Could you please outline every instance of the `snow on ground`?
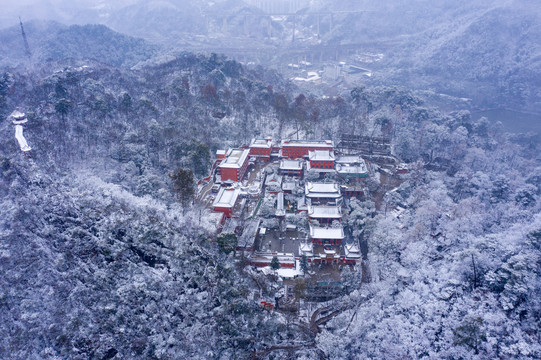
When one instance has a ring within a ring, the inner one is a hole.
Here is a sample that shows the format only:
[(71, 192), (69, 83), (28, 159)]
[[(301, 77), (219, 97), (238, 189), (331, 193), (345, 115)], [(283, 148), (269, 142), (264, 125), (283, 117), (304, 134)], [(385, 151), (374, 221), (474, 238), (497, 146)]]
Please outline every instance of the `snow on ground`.
[[(301, 272), (299, 261), (297, 261), (299, 260), (295, 261), (295, 268), (281, 268), (277, 270), (276, 269), (276, 274), (284, 279), (287, 278), (293, 278), (296, 276), (302, 276), (302, 270)], [(269, 265), (265, 267), (259, 268), (258, 270), (262, 272), (266, 275), (275, 273), (273, 272), (275, 271), (271, 269)]]
[(15, 125), (15, 137), (17, 140), (19, 144), (21, 151), (26, 152), (31, 150), (31, 148), (28, 144), (24, 136), (23, 135), (23, 127), (20, 125)]

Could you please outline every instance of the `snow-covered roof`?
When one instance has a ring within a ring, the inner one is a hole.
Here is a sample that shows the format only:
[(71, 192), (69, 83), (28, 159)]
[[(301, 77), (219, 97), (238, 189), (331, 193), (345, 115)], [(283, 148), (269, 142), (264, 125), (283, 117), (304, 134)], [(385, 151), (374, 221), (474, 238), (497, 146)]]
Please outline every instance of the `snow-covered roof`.
[(335, 159), (334, 153), (333, 151), (321, 150), (315, 150), (313, 151), (309, 151), (309, 159), (312, 161), (334, 161)]
[(226, 160), (225, 158), (220, 165), (221, 168), (241, 168), (245, 161), (249, 153), (249, 149), (230, 149), (227, 154)]
[(365, 164), (360, 165), (345, 165), (337, 164), (336, 167), (336, 171), (340, 174), (346, 174), (350, 175), (357, 174), (364, 176), (368, 176), (368, 172), (367, 168)]
[(302, 170), (303, 165), (303, 160), (290, 160), (284, 159), (280, 161), (280, 169), (283, 170)]
[(306, 169), (308, 172), (325, 173), (334, 173), (337, 171), (333, 168), (327, 168), (311, 167), (310, 162), (308, 159), (306, 162)]
[(366, 188), (364, 185), (354, 184), (344, 184), (346, 185), (341, 185), (341, 189), (344, 191), (349, 192), (363, 192), (367, 189)]
[(314, 218), (330, 218), (337, 219), (341, 218), (341, 208), (337, 206), (309, 206), (308, 209), (308, 213), (309, 217)]
[(318, 239), (343, 239), (344, 237), (344, 233), (342, 227), (332, 228), (328, 228), (318, 227), (310, 225), (310, 234), (311, 238)]
[(334, 144), (332, 140), (295, 140), (287, 139), (281, 141), (281, 146), (284, 147), (322, 147), (333, 148)]
[(262, 182), (258, 181), (255, 181), (251, 184), (250, 184), (247, 190), (247, 193), (251, 195), (256, 195), (261, 193), (262, 186)]
[(253, 246), (258, 232), (261, 221), (260, 219), (255, 219), (247, 222), (245, 226), (242, 234), (239, 238), (238, 242), (238, 246), (247, 248)]
[(234, 207), (239, 196), (240, 190), (235, 188), (224, 188), (222, 187), (218, 193), (213, 204), (213, 207), (230, 208)]
[(275, 215), (278, 216), (285, 216), (284, 198), (284, 194), (283, 192), (279, 192), (277, 195), (277, 207)]
[(10, 114), (10, 118), (11, 117), (16, 120), (22, 120), (26, 118), (26, 117), (25, 113), (19, 111), (19, 110), (15, 110)]
[(334, 183), (317, 183), (307, 182), (305, 185), (305, 194), (307, 197), (324, 198), (340, 198), (340, 190), (338, 184)]
[(364, 159), (361, 156), (357, 155), (344, 155), (337, 157), (336, 160), (337, 163), (348, 164), (353, 164), (364, 163)]
[(313, 244), (310, 242), (301, 242), (299, 245), (299, 254), (309, 256), (309, 257), (313, 255)]
[(216, 212), (212, 211), (204, 216), (211, 221), (211, 223), (216, 224), (217, 227), (219, 224), (222, 220), (224, 216), (224, 213), (222, 212)]
[(16, 125), (15, 128), (15, 137), (19, 144), (21, 151), (26, 152), (31, 150), (31, 148), (28, 144), (24, 136), (23, 135), (23, 127), (20, 125)]
[(222, 233), (235, 233), (236, 230), (239, 225), (240, 225), (239, 220), (238, 218), (226, 218), (225, 222), (222, 229)]
[(306, 198), (304, 196), (297, 198), (297, 211), (303, 211), (307, 210)]
[(252, 148), (271, 148), (272, 146), (272, 141), (270, 138), (262, 139), (254, 139), (256, 138), (252, 139), (250, 146)]
[(282, 182), (282, 176), (279, 175), (275, 173), (272, 174), (267, 176), (265, 183), (266, 186), (272, 185), (276, 185), (281, 186)]
[(218, 150), (216, 150), (216, 155), (224, 155), (226, 154), (226, 150), (220, 149)]
[(282, 186), (282, 190), (287, 191), (291, 191), (295, 190), (296, 186), (296, 183), (292, 181), (287, 181), (289, 182), (283, 182)]
[(348, 160), (343, 158), (345, 157), (340, 158), (341, 160), (337, 160), (336, 169), (338, 173), (345, 174), (355, 174), (368, 175), (368, 169), (365, 161), (361, 157), (357, 157), (349, 156), (356, 159), (353, 161), (345, 161)]
[(300, 269), (294, 268), (280, 267), (276, 272), (279, 276), (285, 279), (291, 279), (297, 276), (298, 276), (302, 275), (302, 271)]
[(359, 248), (355, 243), (345, 244), (344, 250), (346, 257), (352, 259), (360, 259), (361, 256)]
[(307, 76), (306, 78), (300, 77), (293, 77), (292, 79), (295, 81), (307, 82), (320, 80), (321, 78), (321, 77), (317, 72), (311, 71), (309, 72), (307, 72)]
[(290, 263), (295, 261), (295, 257), (293, 253), (281, 253), (266, 251), (257, 251), (252, 255), (250, 260), (253, 262), (265, 262), (265, 260), (271, 260), (275, 256), (277, 257), (280, 263), (285, 263), (289, 262)]

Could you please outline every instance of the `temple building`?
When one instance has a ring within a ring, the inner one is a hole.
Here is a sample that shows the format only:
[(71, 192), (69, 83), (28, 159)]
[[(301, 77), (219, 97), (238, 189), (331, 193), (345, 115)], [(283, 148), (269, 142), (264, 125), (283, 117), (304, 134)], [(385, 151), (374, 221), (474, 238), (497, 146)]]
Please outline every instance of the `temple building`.
[(252, 139), (251, 143), (249, 147), (250, 150), (249, 155), (261, 160), (266, 161), (270, 161), (272, 148), (272, 138), (267, 138), (265, 139)]
[(325, 203), (329, 205), (340, 205), (342, 198), (339, 185), (335, 183), (319, 183), (307, 182), (305, 185), (305, 198), (307, 199), (307, 203), (311, 205), (316, 205), (321, 203)]
[(309, 151), (309, 164), (311, 169), (323, 169), (330, 170), (334, 168), (335, 157), (333, 151), (314, 150), (316, 151)]
[(319, 150), (334, 151), (334, 145), (333, 141), (329, 140), (282, 140), (281, 144), (282, 152), (282, 157), (292, 159), (303, 158), (308, 155), (310, 151)]
[(226, 217), (232, 217), (234, 208), (236, 204), (240, 193), (240, 189), (231, 188), (227, 188), (221, 187), (213, 203), (213, 207), (214, 211), (219, 212), (223, 212)]
[(318, 221), (321, 225), (330, 225), (334, 221), (341, 221), (342, 219), (341, 208), (337, 206), (308, 206), (308, 216), (310, 220), (314, 220)]
[(282, 159), (280, 162), (279, 168), (280, 172), (280, 175), (285, 176), (289, 176), (302, 177), (303, 173), (303, 160), (294, 160)]
[(248, 156), (250, 151), (249, 149), (230, 149), (227, 153), (225, 159), (220, 163), (219, 167), (220, 171), (221, 179), (223, 181), (231, 180), (235, 182), (241, 182), (246, 172), (249, 162)]

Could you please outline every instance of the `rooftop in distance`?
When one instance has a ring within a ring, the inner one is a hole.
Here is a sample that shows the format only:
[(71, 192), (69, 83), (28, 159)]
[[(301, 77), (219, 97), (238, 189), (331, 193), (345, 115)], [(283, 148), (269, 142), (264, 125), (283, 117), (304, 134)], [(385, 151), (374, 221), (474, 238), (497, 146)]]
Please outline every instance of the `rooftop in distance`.
[(340, 191), (339, 186), (335, 183), (317, 183), (307, 182), (305, 186), (305, 192), (307, 195), (310, 194), (337, 194), (339, 197)]
[(272, 146), (272, 139), (270, 138), (266, 138), (264, 139), (260, 138), (258, 139), (252, 139), (250, 146), (250, 147), (255, 148), (253, 147), (262, 148), (271, 148)]
[(220, 167), (227, 168), (240, 168), (243, 164), (245, 160), (249, 153), (249, 149), (230, 149), (227, 154), (227, 156), (225, 160), (220, 164)]
[(281, 141), (281, 147), (288, 146), (307, 147), (311, 147), (315, 146), (320, 147), (324, 147), (333, 148), (334, 144), (332, 140), (295, 140), (287, 139)]
[(340, 219), (342, 215), (341, 214), (341, 208), (336, 206), (308, 206), (308, 215), (313, 218), (331, 218)]
[(334, 228), (327, 228), (312, 226), (311, 224), (310, 229), (310, 236), (315, 239), (343, 239), (344, 237), (344, 233), (342, 227)]
[(287, 170), (302, 170), (303, 166), (303, 160), (290, 160), (284, 159), (280, 161), (280, 169)]
[(315, 150), (309, 152), (309, 159), (312, 161), (334, 161), (335, 159), (334, 153), (330, 151), (324, 150)]
[(222, 187), (218, 193), (212, 207), (230, 208), (234, 207), (234, 206), (239, 195), (240, 191), (239, 189), (231, 188), (224, 188)]

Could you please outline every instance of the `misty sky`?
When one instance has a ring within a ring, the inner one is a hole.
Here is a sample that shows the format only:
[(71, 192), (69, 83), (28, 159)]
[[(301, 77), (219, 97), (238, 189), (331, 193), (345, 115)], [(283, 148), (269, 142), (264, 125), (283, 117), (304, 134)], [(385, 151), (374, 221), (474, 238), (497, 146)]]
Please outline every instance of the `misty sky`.
[(54, 20), (66, 23), (85, 23), (89, 20), (96, 19), (98, 23), (100, 17), (105, 17), (108, 11), (116, 9), (136, 3), (138, 0), (78, 0), (74, 1), (70, 0), (0, 0), (2, 10), (0, 13), (0, 27), (2, 28), (14, 25), (18, 23), (18, 16), (22, 17), (23, 21), (38, 19)]

